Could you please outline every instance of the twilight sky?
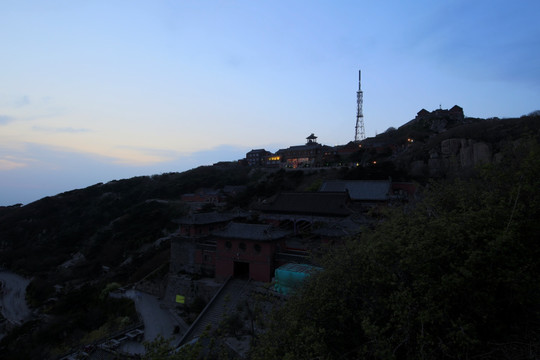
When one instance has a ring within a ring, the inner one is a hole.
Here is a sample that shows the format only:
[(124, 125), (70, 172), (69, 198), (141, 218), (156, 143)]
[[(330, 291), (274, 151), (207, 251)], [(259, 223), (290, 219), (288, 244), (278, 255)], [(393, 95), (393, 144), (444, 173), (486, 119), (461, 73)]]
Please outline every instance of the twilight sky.
[(354, 139), (358, 70), (362, 70), (365, 129), (368, 137), (408, 122), (421, 109), (449, 108), (458, 103), (468, 117), (518, 117), (540, 108), (540, 2), (536, 0), (462, 0), (365, 1), (280, 0), (268, 1), (114, 0), (72, 1), (0, 0), (0, 206), (34, 201), (39, 198), (109, 180), (180, 171), (220, 161), (238, 160), (254, 147), (272, 150), (302, 144), (310, 133), (316, 133), (319, 142), (328, 145), (344, 144)]

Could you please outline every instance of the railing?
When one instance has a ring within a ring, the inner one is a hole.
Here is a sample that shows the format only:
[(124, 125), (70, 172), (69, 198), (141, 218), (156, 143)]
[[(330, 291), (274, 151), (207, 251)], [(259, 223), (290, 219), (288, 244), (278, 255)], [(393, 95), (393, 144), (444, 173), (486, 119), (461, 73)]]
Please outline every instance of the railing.
[(204, 316), (208, 309), (210, 309), (213, 304), (215, 301), (220, 295), (230, 281), (232, 277), (230, 275), (225, 282), (216, 293), (208, 303), (197, 317), (183, 336), (179, 342), (177, 347), (179, 347), (184, 344), (184, 343), (191, 335), (198, 324)]
[(196, 246), (197, 249), (211, 251), (216, 251), (216, 244), (202, 243), (197, 243)]
[[(107, 335), (84, 346), (80, 346), (72, 349), (68, 352), (64, 354), (57, 357), (57, 359), (63, 360), (71, 359), (72, 355), (76, 354), (81, 351), (81, 349), (86, 347), (95, 348), (101, 348), (107, 351), (106, 347), (102, 347), (100, 346), (114, 339), (119, 338), (126, 334), (144, 327), (144, 325), (141, 321), (131, 326)], [(144, 332), (141, 333), (144, 334)]]
[(311, 261), (309, 255), (305, 254), (295, 253), (285, 253), (281, 252), (275, 254), (274, 259), (278, 263), (282, 261), (290, 262), (305, 263), (309, 263), (310, 265)]

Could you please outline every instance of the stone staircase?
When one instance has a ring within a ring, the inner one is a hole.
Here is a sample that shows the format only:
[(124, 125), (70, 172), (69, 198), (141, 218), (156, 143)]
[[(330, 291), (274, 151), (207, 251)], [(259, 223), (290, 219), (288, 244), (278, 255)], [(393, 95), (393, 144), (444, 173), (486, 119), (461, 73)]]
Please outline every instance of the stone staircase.
[(210, 301), (190, 327), (179, 342), (178, 347), (188, 343), (200, 337), (207, 327), (211, 326), (211, 329), (217, 329), (219, 324), (226, 314), (236, 311), (237, 305), (244, 297), (247, 293), (249, 289), (249, 280), (243, 279), (229, 278)]

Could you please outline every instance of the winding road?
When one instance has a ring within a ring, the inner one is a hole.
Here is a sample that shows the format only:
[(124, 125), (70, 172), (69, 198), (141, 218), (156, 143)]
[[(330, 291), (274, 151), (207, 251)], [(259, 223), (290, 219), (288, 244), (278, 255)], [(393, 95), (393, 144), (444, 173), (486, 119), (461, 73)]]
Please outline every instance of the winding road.
[(128, 290), (125, 294), (126, 297), (133, 299), (137, 310), (143, 320), (145, 333), (144, 337), (146, 341), (151, 341), (155, 339), (160, 335), (166, 339), (171, 337), (179, 341), (179, 335), (173, 333), (175, 326), (179, 325), (172, 315), (168, 310), (161, 307), (158, 299), (154, 296), (135, 290)]
[(7, 320), (15, 324), (21, 324), (30, 317), (31, 312), (26, 303), (25, 296), (26, 288), (30, 282), (30, 280), (9, 271), (0, 270), (0, 311)]

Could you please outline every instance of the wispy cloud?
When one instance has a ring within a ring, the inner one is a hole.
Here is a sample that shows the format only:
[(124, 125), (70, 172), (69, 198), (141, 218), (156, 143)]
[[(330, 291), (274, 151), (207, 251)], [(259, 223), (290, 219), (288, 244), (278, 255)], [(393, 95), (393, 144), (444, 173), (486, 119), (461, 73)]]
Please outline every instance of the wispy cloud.
[(25, 95), (23, 95), (15, 100), (15, 102), (14, 102), (17, 107), (21, 107), (31, 104), (29, 96)]
[(113, 151), (111, 151), (110, 155), (115, 158), (115, 163), (130, 166), (143, 166), (162, 163), (170, 161), (178, 157), (179, 153), (174, 150), (153, 148), (124, 145), (115, 146)]
[(11, 116), (4, 115), (0, 115), (0, 125), (4, 125), (11, 122), (15, 120), (15, 118)]
[(31, 101), (30, 96), (26, 95), (14, 95), (0, 94), (0, 105), (11, 108), (18, 108), (30, 105), (35, 102)]
[(222, 161), (234, 161), (243, 158), (248, 150), (250, 149), (232, 145), (221, 145), (217, 147), (191, 152), (163, 149), (128, 146), (118, 146), (109, 155), (113, 160), (114, 164), (127, 168), (139, 168), (143, 173), (152, 174), (164, 172), (181, 171), (202, 165), (210, 165)]
[(34, 126), (31, 128), (35, 131), (53, 133), (87, 133), (92, 131), (92, 130), (85, 128), (62, 127), (54, 127), (38, 126)]
[(409, 26), (403, 33), (405, 46), (408, 51), (420, 50), (422, 57), (451, 68), (456, 73), (468, 78), (481, 79), (494, 79), (527, 83), (537, 86), (540, 70), (534, 51), (540, 44), (540, 28), (535, 24), (536, 11), (525, 11), (522, 5), (511, 6), (500, 0), (490, 2), (491, 9), (487, 10), (484, 2), (457, 1), (446, 4), (438, 4)]
[(195, 166), (202, 165), (210, 165), (222, 161), (233, 161), (238, 160), (245, 157), (245, 155), (250, 149), (246, 147), (231, 145), (222, 145), (212, 148), (198, 151), (188, 154), (184, 155), (180, 160), (187, 163), (191, 163)]
[(11, 170), (24, 167), (28, 165), (27, 164), (23, 162), (17, 161), (19, 160), (7, 158), (6, 157), (4, 158), (0, 158), (0, 171), (7, 170)]

